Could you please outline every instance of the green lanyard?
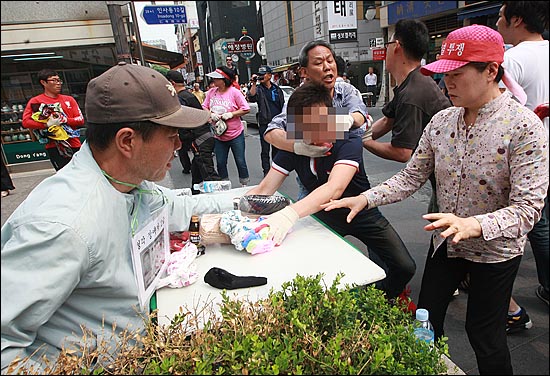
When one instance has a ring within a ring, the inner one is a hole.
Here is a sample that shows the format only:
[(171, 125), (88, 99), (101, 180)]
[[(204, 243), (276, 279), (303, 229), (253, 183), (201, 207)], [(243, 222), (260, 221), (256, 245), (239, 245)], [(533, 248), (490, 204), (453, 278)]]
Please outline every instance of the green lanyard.
[(104, 176), (108, 179), (115, 183), (136, 189), (138, 192), (138, 201), (137, 206), (131, 221), (131, 226), (132, 236), (134, 236), (138, 225), (138, 220), (137, 218), (138, 210), (141, 204), (142, 194), (151, 194), (162, 195), (163, 199), (163, 206), (167, 200), (163, 192), (156, 190), (147, 190), (139, 188), (138, 184), (133, 184), (120, 181), (114, 178), (108, 174), (103, 170), (101, 170)]

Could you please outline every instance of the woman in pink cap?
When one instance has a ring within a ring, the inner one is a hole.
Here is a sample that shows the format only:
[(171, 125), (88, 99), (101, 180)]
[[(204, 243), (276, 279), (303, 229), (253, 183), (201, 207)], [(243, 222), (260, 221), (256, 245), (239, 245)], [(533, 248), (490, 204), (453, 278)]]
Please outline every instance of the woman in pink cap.
[(241, 117), (249, 112), (250, 108), (241, 91), (233, 86), (235, 75), (234, 71), (225, 66), (220, 66), (213, 72), (205, 74), (214, 81), (214, 88), (208, 90), (204, 101), (202, 107), (211, 112), (212, 125), (221, 119), (226, 122), (227, 126), (226, 131), (219, 134), (214, 133), (215, 141), (215, 151), (218, 173), (222, 180), (229, 180), (227, 164), (230, 149), (232, 151), (241, 185), (246, 186), (249, 181), (249, 173), (246, 160), (245, 151), (245, 138), (244, 127), (241, 121)]
[[(548, 142), (543, 124), (535, 114), (512, 98), (512, 93), (520, 103), (525, 101), (525, 93), (503, 70), (504, 43), (500, 34), (489, 27), (474, 25), (452, 31), (442, 46), (439, 60), (420, 68), (423, 74), (443, 73), (449, 96), (454, 106), (438, 112), (426, 127), (415, 152), (405, 169), (383, 183), (357, 196), (330, 202), (324, 205), (326, 211), (343, 207), (350, 207), (349, 222), (361, 210), (400, 201), (410, 196), (424, 185), (431, 172), (435, 173), (437, 184), (437, 201), (441, 212), (427, 214), (422, 217), (432, 222), (423, 227), (427, 231), (434, 231), (424, 271), (418, 306), (429, 310), (437, 339), (443, 336), (446, 310), (454, 292), (467, 273), (471, 274), (466, 321), (466, 330), (477, 359), (480, 374), (513, 374), (506, 334), (506, 323), (509, 299), (524, 250), (527, 234), (540, 217), (548, 185)], [(497, 85), (501, 79), (508, 89), (502, 93)]]

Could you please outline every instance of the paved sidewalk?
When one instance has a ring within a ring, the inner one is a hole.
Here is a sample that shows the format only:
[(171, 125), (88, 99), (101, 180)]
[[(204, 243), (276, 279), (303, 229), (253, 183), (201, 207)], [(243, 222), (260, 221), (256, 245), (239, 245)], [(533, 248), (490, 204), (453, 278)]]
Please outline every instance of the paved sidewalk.
[[(515, 282), (514, 295), (519, 304), (525, 307), (533, 322), (533, 328), (508, 336), (508, 343), (512, 357), (512, 362), (515, 374), (532, 375), (549, 375), (549, 331), (548, 306), (536, 297), (534, 291), (538, 285), (536, 269), (533, 255), (528, 244)], [(417, 301), (427, 248), (429, 238), (429, 234), (422, 230), (426, 222), (419, 217), (426, 211), (430, 195), (430, 188), (425, 187), (403, 202), (382, 207), (381, 211), (392, 224), (405, 242), (417, 264), (417, 271), (410, 283), (413, 300)], [(470, 345), (464, 328), (467, 298), (467, 294), (462, 292), (450, 303), (445, 324), (451, 360), (467, 374), (479, 374), (475, 357)], [(1, 220), (2, 224), (35, 186), (56, 171), (52, 169), (32, 172), (11, 174), (16, 189), (1, 201)], [(385, 180), (404, 166), (396, 162), (385, 161), (365, 151), (364, 156), (368, 177), (373, 186)], [(257, 128), (250, 126), (246, 139), (246, 152), (251, 181), (250, 185), (259, 183), (263, 175), (259, 161), (260, 146)], [(167, 176), (160, 184), (173, 188), (190, 187), (191, 176), (182, 174), (181, 164), (175, 159), (172, 169)], [(280, 188), (294, 199), (297, 193), (296, 184), (293, 173)], [(238, 187), (238, 177), (233, 159), (229, 158), (229, 175), (234, 187)], [(369, 112), (377, 119), (380, 115), (380, 108), (369, 108)]]

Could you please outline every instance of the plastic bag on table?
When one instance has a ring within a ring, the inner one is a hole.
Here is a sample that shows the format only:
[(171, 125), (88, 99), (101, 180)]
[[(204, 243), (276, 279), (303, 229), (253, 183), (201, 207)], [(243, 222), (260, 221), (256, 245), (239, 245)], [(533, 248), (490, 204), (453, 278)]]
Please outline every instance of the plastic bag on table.
[(197, 256), (197, 249), (196, 245), (187, 241), (181, 250), (171, 253), (168, 260), (168, 264), (164, 276), (158, 281), (157, 289), (166, 286), (173, 288), (178, 288), (188, 286), (197, 281), (198, 277), (196, 262), (194, 262)]
[(271, 214), (280, 210), (287, 206), (291, 203), (289, 199), (283, 196), (277, 195), (248, 195), (242, 196), (239, 200), (238, 209), (245, 213), (248, 213), (262, 215), (266, 215)]

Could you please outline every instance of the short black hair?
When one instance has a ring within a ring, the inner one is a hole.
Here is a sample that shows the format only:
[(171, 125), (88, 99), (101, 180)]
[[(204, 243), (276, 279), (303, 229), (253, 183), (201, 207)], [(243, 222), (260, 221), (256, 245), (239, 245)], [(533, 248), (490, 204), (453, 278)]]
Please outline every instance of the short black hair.
[(322, 46), (325, 47), (330, 50), (331, 53), (334, 59), (336, 57), (335, 53), (332, 47), (329, 43), (324, 40), (315, 40), (309, 42), (305, 45), (302, 48), (299, 55), (299, 63), (301, 67), (307, 67), (307, 66), (309, 62), (308, 52), (312, 49), (318, 46)]
[(98, 150), (103, 151), (107, 149), (113, 141), (117, 132), (123, 128), (131, 128), (141, 135), (142, 139), (145, 141), (149, 140), (157, 130), (165, 126), (148, 121), (143, 121), (139, 122), (106, 124), (90, 123), (89, 121), (86, 125), (86, 141), (90, 146), (95, 148)]
[(175, 83), (184, 84), (185, 82), (184, 78), (181, 72), (175, 70), (171, 70), (166, 73), (166, 78), (170, 81), (174, 81)]
[(395, 27), (394, 40), (398, 40), (408, 58), (420, 61), (428, 51), (429, 47), (429, 34), (427, 26), (423, 22), (413, 19), (401, 19), (396, 23)]
[(337, 75), (339, 76), (343, 76), (345, 72), (346, 66), (345, 60), (340, 56), (336, 56), (335, 61), (336, 61), (337, 69)]
[(57, 72), (54, 70), (49, 68), (45, 68), (45, 69), (40, 70), (37, 75), (38, 83), (43, 86), (41, 82), (42, 81), (47, 81), (48, 79), (49, 78), (55, 76), (59, 76), (58, 72)]
[(503, 1), (504, 10), (503, 15), (508, 25), (510, 24), (512, 17), (517, 17), (522, 18), (526, 28), (526, 30), (532, 33), (543, 34), (543, 32), (549, 28), (549, 3), (545, 1)]
[(330, 90), (320, 83), (309, 82), (300, 86), (293, 92), (288, 101), (287, 108), (292, 109), (294, 115), (298, 115), (303, 113), (303, 109), (311, 107), (314, 105), (321, 104), (327, 107), (332, 107), (332, 98)]

